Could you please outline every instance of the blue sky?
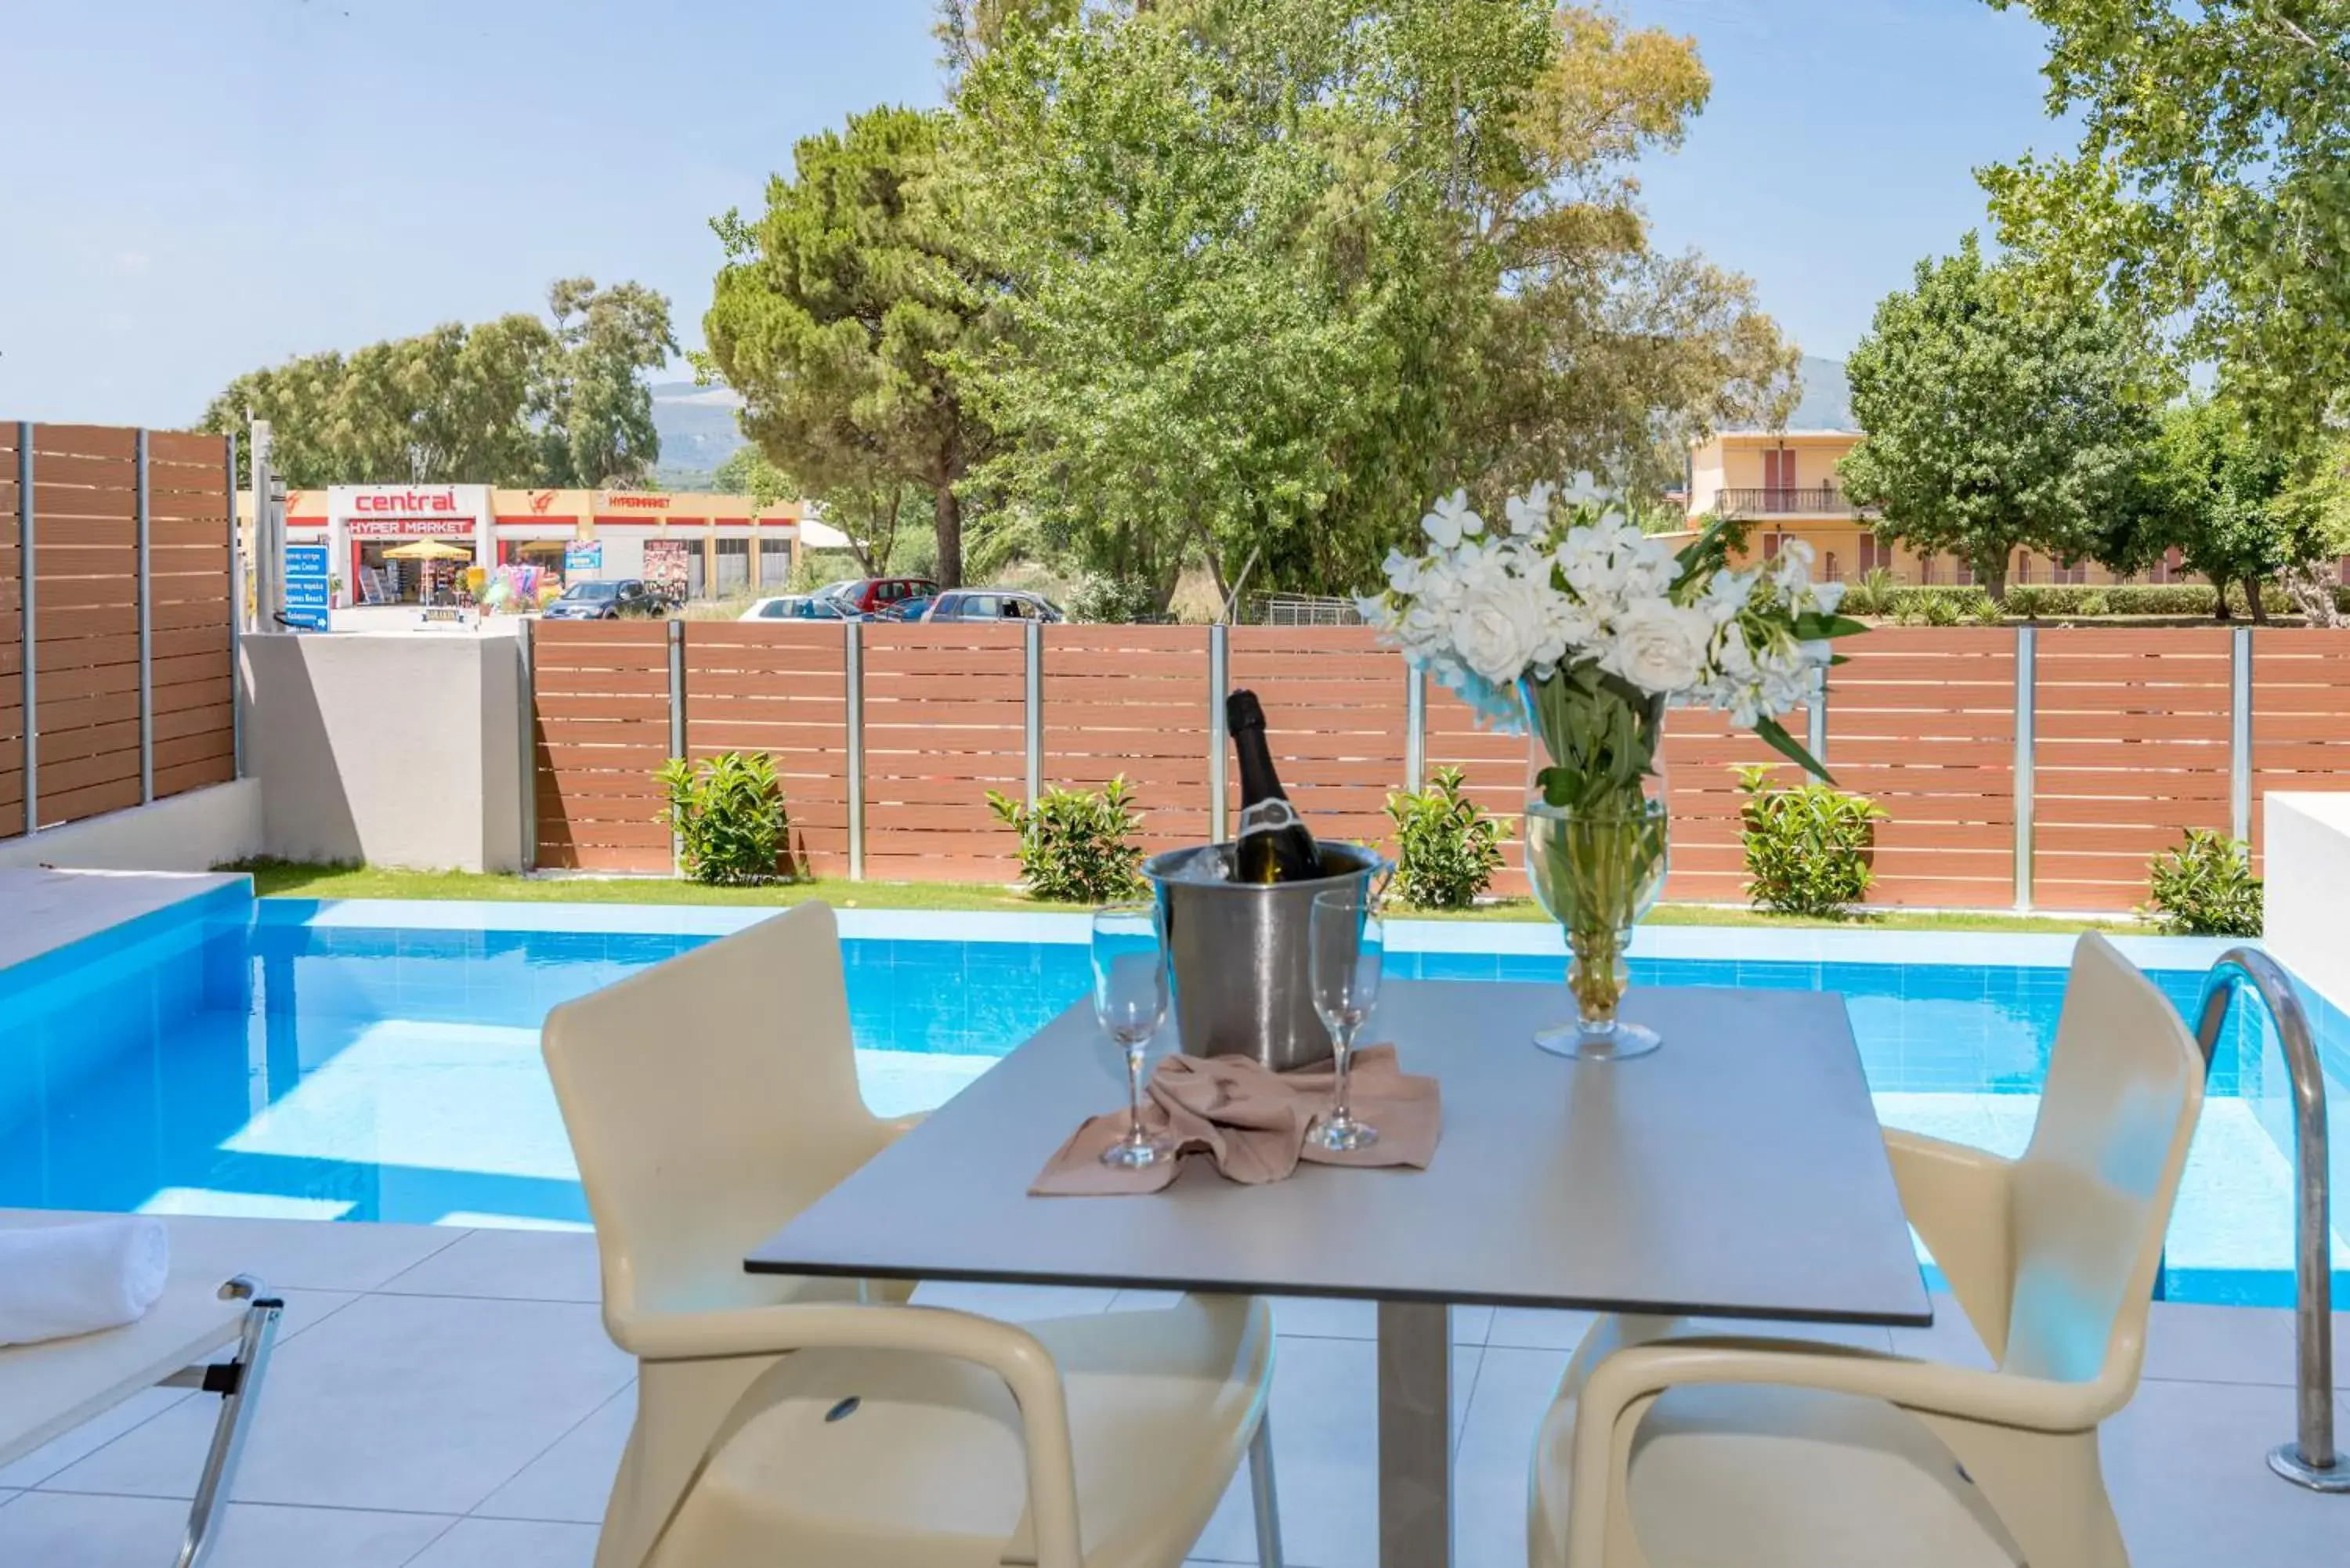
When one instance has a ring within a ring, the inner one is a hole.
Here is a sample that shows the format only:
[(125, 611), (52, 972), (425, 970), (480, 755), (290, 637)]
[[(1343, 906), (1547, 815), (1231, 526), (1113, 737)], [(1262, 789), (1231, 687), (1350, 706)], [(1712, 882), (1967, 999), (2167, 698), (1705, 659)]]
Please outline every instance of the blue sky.
[[(556, 276), (635, 277), (670, 293), (691, 344), (719, 255), (705, 220), (732, 205), (754, 206), (796, 138), (877, 102), (935, 103), (941, 92), (926, 0), (682, 0), (667, 7), (596, 0), (116, 0), (105, 5), (11, 5), (0, 32), (0, 416), (182, 424), (234, 373), (290, 356), (539, 306)], [(1696, 36), (1715, 83), (1713, 100), (1680, 151), (1640, 169), (1659, 243), (1696, 248), (1756, 278), (1764, 304), (1811, 352), (1841, 357), (1915, 261), (1982, 220), (1974, 165), (2070, 140), (2042, 117), (2037, 26), (1973, 0), (1627, 0), (1628, 16)]]

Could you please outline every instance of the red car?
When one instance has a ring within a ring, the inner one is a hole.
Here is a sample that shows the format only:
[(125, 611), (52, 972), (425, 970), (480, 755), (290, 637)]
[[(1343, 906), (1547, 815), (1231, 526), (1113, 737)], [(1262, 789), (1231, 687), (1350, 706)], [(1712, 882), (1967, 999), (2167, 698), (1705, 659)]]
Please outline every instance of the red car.
[(819, 591), (818, 597), (837, 601), (858, 615), (874, 616), (902, 601), (936, 595), (939, 586), (934, 580), (917, 577), (885, 577), (848, 580), (829, 585)]

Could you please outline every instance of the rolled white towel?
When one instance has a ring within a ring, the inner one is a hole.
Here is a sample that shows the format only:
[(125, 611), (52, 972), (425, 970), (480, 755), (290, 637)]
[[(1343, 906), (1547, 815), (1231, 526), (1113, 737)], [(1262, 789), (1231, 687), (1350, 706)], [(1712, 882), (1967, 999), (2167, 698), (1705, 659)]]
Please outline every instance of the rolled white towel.
[(0, 1345), (32, 1343), (109, 1329), (139, 1320), (163, 1292), (169, 1271), (169, 1242), (165, 1225), (156, 1218), (133, 1216), (83, 1223), (28, 1228), (0, 1228)]

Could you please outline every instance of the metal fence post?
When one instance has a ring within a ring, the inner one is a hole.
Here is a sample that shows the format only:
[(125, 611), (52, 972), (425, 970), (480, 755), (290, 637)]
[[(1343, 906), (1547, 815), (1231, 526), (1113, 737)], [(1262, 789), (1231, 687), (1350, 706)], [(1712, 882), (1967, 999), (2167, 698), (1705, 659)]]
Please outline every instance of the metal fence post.
[(151, 480), (149, 431), (141, 427), (135, 435), (136, 474), (134, 534), (137, 620), (140, 776), (142, 805), (154, 801), (154, 736), (152, 687), (152, 625), (151, 597)]
[(845, 622), (846, 730), (846, 768), (848, 872), (851, 880), (861, 880), (865, 874), (864, 679), (861, 623), (853, 619)]
[(242, 639), (246, 628), (244, 610), (244, 556), (238, 514), (238, 489), (236, 480), (237, 437), (232, 432), (225, 437), (224, 497), (227, 514), (227, 538), (229, 570), (229, 615), (234, 766), (236, 778), (244, 778), (247, 773), (245, 737), (246, 699), (242, 660)]
[(1826, 669), (1821, 668), (1814, 670), (1811, 691), (1806, 701), (1807, 729), (1806, 748), (1814, 759), (1825, 765), (1827, 760), (1829, 690)]
[(2014, 819), (2013, 863), (2015, 908), (2022, 913), (2032, 909), (2033, 886), (2036, 651), (2036, 629), (2029, 626), (2017, 628), (2015, 690), (2015, 749), (2013, 768)]
[(519, 692), (520, 805), (520, 857), (522, 869), (526, 872), (536, 869), (536, 770), (534, 619), (523, 617), (516, 627)]
[[(669, 708), (669, 750), (672, 758), (684, 759), (687, 750), (687, 727), (683, 621), (673, 618), (667, 620)], [(672, 874), (683, 874), (683, 837), (679, 825), (672, 824)]]
[(2254, 698), (2252, 677), (2253, 631), (2250, 627), (2237, 627), (2231, 633), (2230, 818), (2232, 838), (2249, 844), (2252, 835), (2252, 726)]
[(17, 432), (18, 463), (21, 639), (21, 689), (23, 739), (23, 832), (27, 838), (38, 833), (38, 733), (36, 655), (36, 591), (37, 578), (35, 485), (34, 423), (21, 421)]
[(1426, 674), (1420, 667), (1406, 663), (1406, 682), (1405, 788), (1408, 792), (1417, 794), (1426, 786)]
[(1210, 841), (1220, 844), (1226, 838), (1228, 815), (1226, 749), (1228, 742), (1225, 701), (1229, 689), (1229, 627), (1220, 622), (1210, 627), (1208, 696), (1209, 717), (1208, 764), (1210, 789)]
[(1035, 806), (1043, 794), (1044, 739), (1043, 622), (1035, 620), (1024, 622), (1024, 742), (1026, 794), (1028, 805)]

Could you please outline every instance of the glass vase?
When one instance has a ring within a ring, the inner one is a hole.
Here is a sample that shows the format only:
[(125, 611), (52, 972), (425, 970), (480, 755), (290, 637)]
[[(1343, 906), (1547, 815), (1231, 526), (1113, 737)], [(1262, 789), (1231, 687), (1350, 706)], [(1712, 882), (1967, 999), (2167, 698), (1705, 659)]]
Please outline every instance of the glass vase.
[(1629, 979), (1626, 957), (1634, 927), (1656, 902), (1668, 871), (1668, 812), (1660, 798), (1589, 810), (1549, 806), (1538, 796), (1529, 801), (1524, 822), (1526, 869), (1539, 904), (1563, 927), (1571, 956), (1566, 978), (1577, 1009), (1576, 1020), (1538, 1032), (1534, 1042), (1546, 1051), (1584, 1060), (1612, 1060), (1645, 1054), (1661, 1043), (1654, 1030), (1619, 1019), (1618, 1008)]
[(1527, 875), (1539, 904), (1563, 928), (1570, 956), (1566, 980), (1577, 1010), (1575, 1020), (1536, 1032), (1535, 1044), (1549, 1052), (1584, 1061), (1618, 1060), (1651, 1053), (1662, 1043), (1654, 1030), (1619, 1019), (1618, 1009), (1630, 980), (1626, 957), (1635, 927), (1652, 907), (1662, 890), (1669, 866), (1669, 824), (1659, 755), (1664, 702), (1650, 698), (1635, 708), (1633, 728), (1648, 770), (1633, 787), (1595, 791), (1584, 805), (1552, 805), (1543, 787), (1543, 774), (1573, 754), (1573, 740), (1578, 702), (1612, 701), (1606, 692), (1579, 697), (1559, 687), (1539, 688), (1529, 682), (1524, 692), (1532, 737), (1523, 840)]

